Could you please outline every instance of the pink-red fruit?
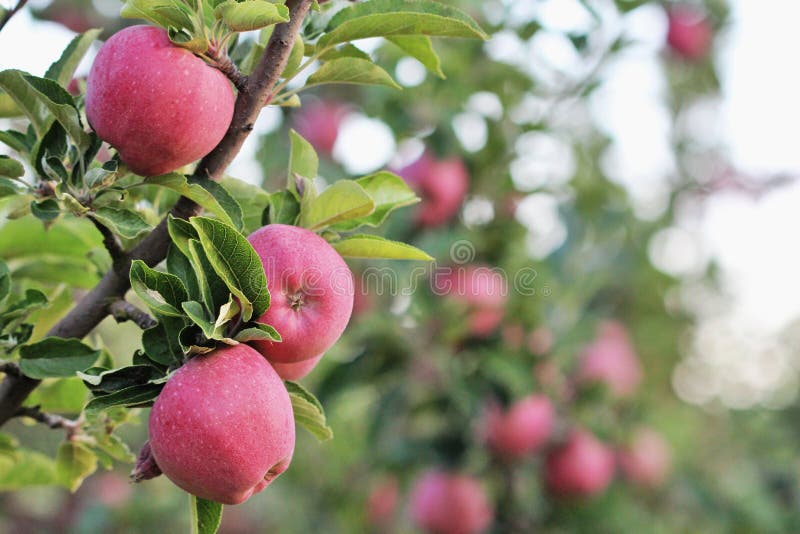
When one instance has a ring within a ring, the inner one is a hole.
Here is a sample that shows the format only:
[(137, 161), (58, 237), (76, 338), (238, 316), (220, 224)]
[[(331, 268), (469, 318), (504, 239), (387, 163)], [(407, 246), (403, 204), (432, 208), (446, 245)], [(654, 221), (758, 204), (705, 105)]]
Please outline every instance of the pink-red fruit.
[(553, 494), (563, 497), (584, 497), (594, 495), (604, 491), (613, 479), (615, 464), (613, 452), (590, 433), (584, 430), (572, 430), (566, 442), (548, 454), (545, 465), (545, 479), (547, 487)]
[(339, 134), (341, 124), (350, 111), (348, 106), (333, 101), (323, 101), (307, 104), (298, 110), (294, 122), (294, 126), (298, 133), (310, 143), (317, 151), (327, 155), (331, 154)]
[(626, 328), (618, 322), (609, 321), (600, 324), (594, 341), (584, 349), (581, 355), (577, 378), (579, 383), (586, 383), (599, 382), (607, 385), (614, 396), (619, 397), (625, 397), (633, 394), (641, 382), (643, 374), (640, 363), (628, 336)]
[(689, 6), (677, 6), (668, 11), (668, 26), (667, 43), (675, 53), (689, 60), (699, 60), (706, 56), (710, 48), (713, 35), (713, 31), (706, 18), (699, 12)]
[(381, 480), (373, 486), (369, 494), (367, 502), (367, 520), (370, 525), (377, 526), (384, 526), (389, 525), (394, 517), (398, 505), (399, 497), (399, 486), (396, 477), (388, 477)]
[(259, 229), (247, 238), (261, 259), (266, 275), (271, 298), (270, 308), (259, 318), (260, 322), (272, 325), (281, 334), (282, 342), (258, 341), (251, 344), (272, 363), (295, 363), (318, 357), (331, 347), (342, 334), (352, 314), (354, 285), (352, 274), (341, 256), (323, 238), (308, 230), (293, 226), (273, 224)]
[(508, 289), (506, 280), (500, 272), (484, 265), (456, 265), (450, 268), (440, 269), (434, 273), (433, 289), (436, 294), (443, 295), (460, 303), (467, 309), (469, 330), (472, 335), (478, 337), (486, 337), (492, 334), (498, 327), (502, 321), (504, 315)]
[(193, 162), (208, 154), (222, 139), (232, 119), (235, 99), (231, 84), (224, 75), (187, 50), (174, 46), (163, 29), (140, 25), (123, 29), (108, 40), (97, 55), (87, 81), (86, 110), (88, 121), (99, 137), (117, 149), (123, 162), (135, 173), (145, 177), (167, 173)]
[(462, 161), (455, 158), (444, 160), (436, 160), (426, 152), (417, 160), (405, 168), (398, 170), (398, 174), (403, 177), (422, 199), (415, 216), (417, 223), (423, 226), (430, 227), (440, 226), (446, 223), (457, 214), (465, 198), (469, 185), (469, 177), (468, 172)]
[(294, 363), (285, 363), (273, 362), (272, 365), (277, 374), (284, 380), (290, 380), (295, 381), (303, 378), (309, 374), (314, 369), (324, 355), (319, 355), (319, 356), (306, 360)]
[(493, 404), (487, 409), (484, 432), (487, 445), (497, 457), (507, 460), (515, 460), (520, 459), (538, 450), (551, 436), (553, 429), (555, 416), (552, 404), (548, 398), (542, 395), (531, 395), (511, 405), (507, 410), (503, 411), (500, 406)]
[(280, 378), (262, 356), (246, 345), (240, 344), (192, 358), (170, 378), (153, 406), (149, 421), (150, 448), (158, 466), (169, 479), (186, 491), (196, 496), (225, 504), (239, 504), (262, 490), (289, 466), (295, 445), (295, 426), (290, 398)]
[(651, 488), (660, 486), (668, 476), (671, 466), (671, 451), (669, 445), (659, 433), (647, 428), (641, 428), (635, 432), (630, 443), (619, 451), (618, 460), (623, 476), (631, 483), (642, 487)]
[(429, 471), (418, 481), (412, 491), (410, 502), (410, 513), (415, 524), (421, 529), (430, 534), (476, 534), (486, 531), (493, 519), (493, 511), (484, 491), (479, 482), (468, 476), (437, 471)]

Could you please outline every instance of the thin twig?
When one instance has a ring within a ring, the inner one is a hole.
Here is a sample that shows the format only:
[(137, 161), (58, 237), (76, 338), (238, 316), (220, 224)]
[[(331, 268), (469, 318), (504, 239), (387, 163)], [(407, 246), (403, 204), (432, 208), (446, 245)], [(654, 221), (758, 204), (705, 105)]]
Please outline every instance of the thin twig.
[(214, 47), (210, 47), (205, 54), (212, 66), (224, 74), (234, 85), (238, 91), (244, 91), (248, 82), (248, 77), (241, 72), (224, 49), (219, 50)]
[(52, 429), (64, 429), (67, 433), (68, 437), (73, 435), (79, 428), (81, 424), (81, 420), (72, 420), (59, 415), (46, 413), (41, 411), (39, 406), (31, 407), (19, 407), (15, 413), (15, 417), (28, 417), (47, 426)]
[(1, 19), (0, 17), (0, 32), (14, 15), (22, 9), (26, 4), (28, 0), (18, 0), (17, 5), (13, 8), (7, 11)]
[(125, 252), (118, 239), (111, 230), (97, 220), (93, 215), (89, 214), (89, 218), (97, 229), (101, 234), (103, 238), (103, 243), (110, 255), (115, 268), (119, 267), (124, 262)]
[[(310, 8), (312, 0), (287, 0), (286, 5), (290, 11), (290, 21), (276, 26), (265, 51), (243, 90), (238, 94), (233, 120), (223, 140), (198, 165), (195, 176), (202, 179), (218, 180), (239, 152), (245, 140), (252, 130), (260, 111), (271, 95), (272, 90), (286, 66), (291, 49), (302, 23)], [(165, 217), (160, 224), (105, 274), (95, 287), (65, 316), (48, 332), (48, 336), (71, 338), (84, 338), (108, 315), (111, 303), (123, 296), (131, 285), (127, 275), (132, 259), (138, 259), (150, 266), (156, 265), (166, 257), (170, 240)], [(22, 376), (16, 377), (7, 374), (0, 386), (0, 426), (16, 414), (17, 410), (41, 381)], [(200, 213), (200, 206), (182, 196), (170, 212), (172, 216), (184, 219)]]
[(109, 307), (109, 312), (118, 323), (129, 321), (133, 322), (144, 330), (154, 327), (159, 323), (152, 317), (132, 304), (124, 300), (115, 300)]

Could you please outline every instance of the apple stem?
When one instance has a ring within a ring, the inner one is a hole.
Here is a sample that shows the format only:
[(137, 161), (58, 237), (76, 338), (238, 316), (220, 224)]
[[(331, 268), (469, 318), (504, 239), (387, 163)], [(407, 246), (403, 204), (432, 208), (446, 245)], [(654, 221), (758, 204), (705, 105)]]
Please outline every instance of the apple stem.
[(217, 69), (221, 72), (232, 82), (239, 92), (245, 91), (248, 83), (248, 77), (241, 72), (224, 49), (213, 43), (211, 44), (205, 55), (209, 61), (211, 66)]
[[(199, 162), (194, 174), (198, 179), (219, 180), (238, 153), (251, 132), (260, 112), (285, 68), (295, 39), (312, 4), (312, 0), (286, 0), (290, 13), (290, 21), (276, 25), (265, 51), (256, 67), (237, 97), (233, 119), (222, 141)], [(110, 304), (124, 295), (131, 286), (128, 274), (131, 262), (136, 258), (151, 267), (164, 260), (171, 242), (167, 227), (167, 218), (163, 218), (159, 225), (131, 250), (123, 255), (90, 292), (86, 295), (48, 332), (48, 336), (68, 338), (82, 338), (89, 334), (109, 313)], [(34, 391), (41, 381), (21, 375), (6, 374), (0, 385), (0, 426), (15, 416), (27, 397)], [(170, 211), (172, 217), (186, 219), (201, 212), (201, 206), (182, 196)]]

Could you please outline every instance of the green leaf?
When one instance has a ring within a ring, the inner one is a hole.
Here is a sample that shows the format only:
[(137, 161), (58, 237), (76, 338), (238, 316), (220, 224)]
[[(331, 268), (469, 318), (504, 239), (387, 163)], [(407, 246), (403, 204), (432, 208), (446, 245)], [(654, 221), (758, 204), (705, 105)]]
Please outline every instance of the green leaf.
[(240, 206), (242, 211), (243, 232), (248, 235), (262, 226), (262, 216), (265, 210), (270, 204), (270, 195), (262, 188), (232, 177), (224, 177), (220, 182)]
[(246, 325), (242, 330), (238, 332), (234, 338), (235, 341), (238, 341), (243, 343), (253, 341), (267, 341), (280, 342), (282, 339), (280, 335), (272, 326), (260, 323), (251, 323)]
[(282, 74), (282, 78), (287, 78), (296, 74), (298, 68), (301, 64), (304, 56), (305, 50), (304, 42), (301, 36), (297, 34), (285, 68)]
[(143, 385), (163, 378), (164, 374), (158, 369), (150, 365), (132, 365), (130, 366), (109, 370), (101, 368), (90, 368), (83, 372), (77, 373), (78, 377), (82, 380), (86, 387), (96, 395), (112, 393), (119, 390), (139, 385)]
[(190, 183), (184, 175), (174, 173), (149, 178), (137, 185), (155, 185), (168, 188), (195, 202), (218, 217), (227, 224), (235, 227), (236, 225), (231, 217), (212, 193), (198, 183)]
[(331, 246), (344, 257), (358, 258), (418, 260), (433, 261), (432, 257), (420, 249), (404, 243), (387, 240), (381, 237), (361, 234), (348, 237), (332, 243)]
[(134, 239), (138, 237), (142, 234), (153, 229), (138, 213), (132, 210), (124, 208), (100, 207), (91, 216), (115, 234), (127, 239)]
[[(289, 190), (281, 190), (270, 195), (269, 200), (270, 205), (269, 212), (269, 224), (281, 224), (294, 225), (300, 212), (300, 205), (294, 195)], [(261, 221), (265, 223), (268, 221)]]
[(409, 55), (419, 61), (431, 72), (442, 79), (446, 78), (442, 70), (440, 59), (434, 49), (430, 37), (423, 35), (397, 35), (386, 38)]
[(384, 223), (390, 213), (397, 209), (417, 203), (420, 200), (401, 177), (386, 171), (380, 172), (355, 180), (373, 200), (375, 204), (375, 210), (367, 216), (342, 222), (335, 225), (334, 229), (338, 231), (349, 231), (363, 225), (377, 227)]
[(180, 307), (182, 303), (189, 299), (186, 289), (181, 281), (177, 276), (152, 269), (140, 260), (134, 260), (131, 265), (130, 274), (131, 286), (136, 293), (148, 306), (156, 314), (162, 316), (170, 316), (181, 317)]
[(271, 3), (265, 0), (247, 0), (241, 3), (234, 0), (226, 0), (217, 6), (214, 13), (216, 17), (221, 19), (231, 31), (242, 32), (255, 30), (276, 24), (289, 21), (289, 9), (284, 5)]
[(317, 177), (318, 173), (318, 156), (312, 145), (293, 129), (290, 132), (290, 141), (291, 145), (289, 167), (289, 174), (287, 188), (294, 193), (297, 193), (294, 175), (312, 179)]
[[(0, 155), (0, 176), (12, 178), (20, 178), (26, 173), (21, 163), (5, 155)], [(1, 192), (0, 196), (2, 196)]]
[(341, 180), (336, 182), (323, 191), (313, 202), (303, 208), (300, 215), (300, 226), (313, 230), (319, 230), (336, 223), (369, 215), (375, 210), (375, 202), (359, 184), (350, 180)]
[(62, 53), (61, 57), (49, 67), (44, 77), (55, 81), (63, 87), (67, 87), (82, 59), (93, 43), (98, 37), (102, 30), (98, 29), (92, 29), (74, 37)]
[(329, 22), (326, 33), (319, 41), (318, 46), (322, 47), (363, 38), (400, 35), (424, 35), (442, 37), (454, 37), (488, 39), (487, 35), (472, 18), (457, 8), (431, 0), (373, 0), (357, 4), (340, 11)]
[(206, 314), (206, 311), (202, 303), (195, 301), (190, 301), (182, 303), (182, 308), (185, 313), (191, 320), (195, 324), (200, 327), (207, 339), (217, 339), (215, 330), (215, 326), (211, 321)]
[(55, 470), (58, 483), (70, 490), (73, 494), (79, 488), (84, 479), (96, 471), (97, 467), (97, 457), (86, 445), (73, 441), (67, 441), (62, 443), (57, 452)]
[(193, 534), (216, 534), (221, 523), (223, 511), (223, 505), (219, 503), (207, 500), (191, 495), (190, 496), (190, 501), (192, 521), (191, 530)]
[(122, 389), (110, 394), (96, 397), (87, 403), (85, 410), (88, 412), (95, 412), (105, 410), (117, 406), (133, 407), (149, 405), (158, 395), (163, 388), (163, 384), (146, 384), (139, 386), (133, 386), (128, 388)]
[(189, 177), (187, 181), (191, 184), (196, 184), (202, 187), (212, 194), (221, 207), (230, 218), (232, 226), (241, 231), (243, 227), (243, 212), (240, 204), (223, 185), (215, 181), (204, 179)]
[(25, 406), (39, 406), (43, 412), (70, 413), (79, 413), (85, 404), (88, 393), (87, 389), (82, 380), (76, 378), (66, 378), (50, 381), (46, 381), (39, 385), (25, 401)]
[[(20, 154), (27, 154), (32, 150), (33, 146), (28, 139), (23, 133), (12, 130), (7, 130), (5, 131), (0, 131), (0, 141), (8, 146)], [(6, 95), (0, 95), (1, 96), (8, 96)]]
[(327, 424), (324, 410), (320, 402), (311, 393), (298, 383), (290, 381), (285, 381), (286, 386), (291, 400), (295, 421), (305, 428), (321, 442), (327, 441), (333, 437), (333, 431)]
[(385, 70), (368, 60), (350, 57), (344, 57), (323, 63), (307, 80), (306, 87), (311, 87), (324, 84), (342, 84), (375, 85), (384, 86), (396, 89), (402, 89)]
[(244, 236), (229, 226), (212, 219), (201, 217), (193, 217), (190, 221), (198, 233), (202, 247), (215, 271), (234, 295), (239, 299), (243, 318), (246, 322), (254, 315), (259, 318), (269, 307), (270, 298), (263, 266), (258, 255)]
[(60, 208), (58, 202), (54, 199), (50, 198), (39, 202), (32, 201), (30, 205), (32, 215), (45, 222), (53, 221), (60, 215)]
[(40, 453), (27, 450), (18, 450), (14, 459), (4, 455), (0, 455), (0, 491), (13, 491), (28, 487), (50, 485), (56, 481), (55, 466), (53, 460)]
[(193, 226), (187, 220), (175, 218), (170, 213), (168, 216), (168, 232), (174, 244), (186, 257), (191, 259), (191, 252), (189, 246), (189, 241), (193, 239), (197, 240), (198, 236)]
[(76, 372), (85, 370), (92, 365), (100, 355), (100, 351), (83, 344), (79, 339), (71, 338), (48, 337), (36, 343), (20, 347), (20, 367), (23, 373), (30, 378), (39, 379), (54, 377), (69, 377), (74, 376)]
[[(0, 199), (7, 197), (14, 196), (24, 192), (14, 183), (14, 182), (6, 178), (0, 177)], [(0, 158), (0, 167), (2, 167), (3, 163), (2, 155)]]
[(28, 117), (38, 136), (43, 136), (48, 130), (53, 120), (49, 111), (42, 101), (39, 93), (22, 77), (27, 73), (17, 70), (5, 70), (0, 73), (0, 89), (4, 89), (24, 115)]
[(153, 361), (165, 366), (170, 366), (182, 361), (183, 357), (183, 349), (180, 342), (179, 336), (186, 323), (182, 315), (181, 317), (160, 317), (158, 325), (142, 332), (142, 345), (147, 357)]
[(201, 294), (196, 274), (195, 273), (195, 268), (188, 257), (187, 258), (174, 243), (169, 246), (166, 262), (168, 272), (178, 277), (183, 283), (191, 300), (201, 300)]
[[(78, 110), (71, 95), (55, 81), (26, 74), (21, 74), (24, 79), (33, 89), (42, 103), (52, 114), (54, 118), (58, 121), (81, 152), (87, 149), (91, 143), (89, 135), (84, 129)], [(0, 81), (2, 77), (2, 73), (0, 73)]]
[(370, 55), (350, 43), (348, 43), (338, 47), (329, 49), (320, 56), (320, 60), (324, 61), (328, 61), (336, 59), (349, 57), (372, 61)]
[(168, 13), (159, 12), (158, 8), (164, 6), (164, 0), (127, 0), (125, 4), (122, 8), (121, 15), (124, 18), (142, 19), (150, 22), (165, 29), (171, 27), (180, 27), (182, 20), (171, 18)]
[(19, 444), (17, 440), (12, 436), (4, 433), (0, 433), (0, 458), (10, 458), (15, 461), (18, 458), (17, 451)]
[(229, 298), (230, 292), (226, 284), (215, 271), (213, 266), (202, 246), (198, 238), (197, 240), (190, 240), (189, 245), (191, 256), (191, 261), (196, 268), (195, 273), (197, 277), (202, 299), (210, 313), (212, 313), (219, 309)]
[(11, 277), (10, 272), (6, 263), (0, 260), (0, 304), (6, 299), (10, 291), (11, 281)]
[(84, 182), (89, 188), (94, 189), (112, 185), (117, 175), (116, 165), (113, 165), (114, 169), (113, 171), (105, 166), (92, 168), (87, 171), (84, 177)]

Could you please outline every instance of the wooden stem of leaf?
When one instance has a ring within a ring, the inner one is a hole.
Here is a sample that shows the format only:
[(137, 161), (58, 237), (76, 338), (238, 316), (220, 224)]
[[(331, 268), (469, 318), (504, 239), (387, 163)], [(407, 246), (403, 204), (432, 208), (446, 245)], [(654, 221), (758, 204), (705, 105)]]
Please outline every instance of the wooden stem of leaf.
[(0, 20), (0, 32), (14, 15), (22, 9), (26, 4), (28, 0), (18, 0), (16, 6), (7, 11)]
[[(218, 180), (239, 152), (245, 140), (250, 133), (263, 106), (270, 100), (273, 88), (287, 64), (294, 40), (313, 0), (287, 0), (286, 5), (290, 11), (290, 21), (276, 26), (265, 51), (237, 98), (233, 120), (223, 140), (198, 165), (194, 175), (203, 179)], [(124, 296), (130, 285), (128, 274), (132, 260), (139, 259), (152, 267), (165, 259), (170, 241), (165, 219), (135, 247), (123, 257), (118, 267), (110, 269), (92, 290), (65, 316), (48, 332), (49, 336), (69, 338), (84, 338), (109, 314), (109, 305)], [(0, 384), (0, 426), (16, 415), (17, 411), (28, 396), (38, 385), (39, 381), (23, 376), (7, 376)], [(170, 211), (174, 217), (186, 219), (199, 213), (200, 207), (183, 196)]]
[(72, 420), (59, 415), (46, 413), (41, 411), (38, 405), (33, 407), (22, 407), (18, 408), (15, 414), (16, 417), (28, 417), (47, 426), (52, 429), (62, 429), (66, 431), (68, 437), (72, 436), (79, 428), (81, 424), (81, 420)]
[(155, 319), (132, 304), (124, 300), (118, 300), (109, 305), (109, 311), (112, 316), (118, 323), (126, 321), (131, 321), (144, 330), (154, 327), (158, 323)]

